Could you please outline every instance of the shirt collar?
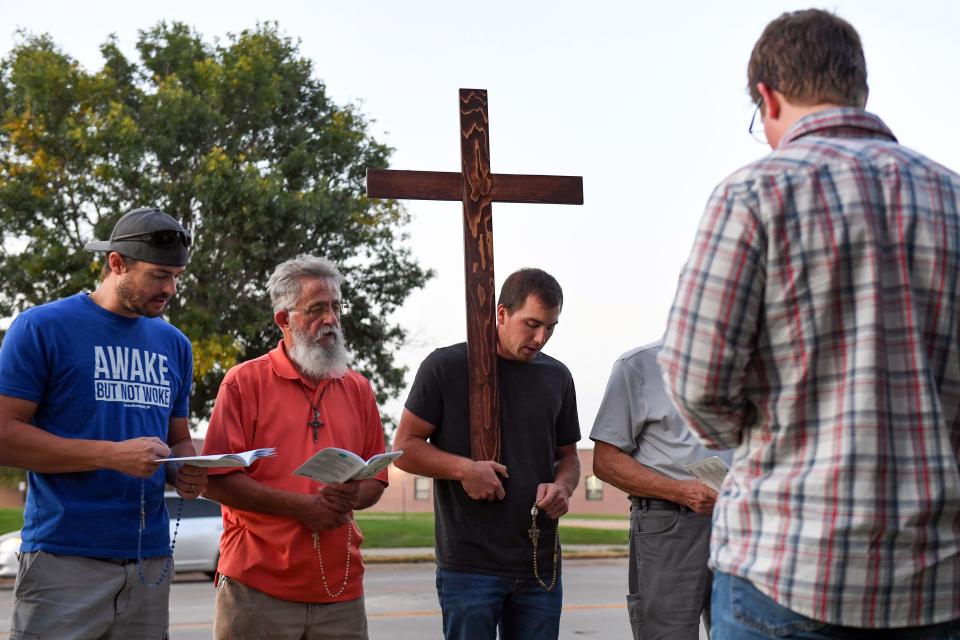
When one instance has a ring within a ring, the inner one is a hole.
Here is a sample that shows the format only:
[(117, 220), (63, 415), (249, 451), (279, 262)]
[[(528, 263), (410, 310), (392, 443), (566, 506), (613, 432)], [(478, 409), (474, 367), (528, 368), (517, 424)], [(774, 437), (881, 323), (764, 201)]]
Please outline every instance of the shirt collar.
[(801, 118), (790, 127), (784, 135), (783, 142), (788, 143), (808, 135), (818, 135), (828, 137), (874, 137), (885, 138), (897, 143), (896, 137), (880, 118), (859, 108), (842, 107), (826, 109), (809, 114)]
[(281, 339), (276, 348), (269, 352), (269, 357), (274, 373), (279, 376), (288, 379), (300, 379), (301, 375), (287, 355), (285, 351), (283, 339)]
[(283, 340), (281, 339), (276, 348), (270, 351), (268, 355), (273, 370), (275, 374), (283, 378), (291, 380), (298, 380), (304, 385), (311, 389), (315, 389), (317, 385), (301, 375), (299, 371), (286, 353)]

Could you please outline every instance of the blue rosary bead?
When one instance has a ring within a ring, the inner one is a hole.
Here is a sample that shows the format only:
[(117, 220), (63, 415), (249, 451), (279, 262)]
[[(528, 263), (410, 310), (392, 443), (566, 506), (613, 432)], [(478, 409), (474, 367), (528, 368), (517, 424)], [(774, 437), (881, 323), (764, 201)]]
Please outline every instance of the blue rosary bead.
[(140, 499), (140, 525), (138, 531), (138, 541), (136, 567), (139, 579), (142, 584), (149, 589), (157, 587), (164, 583), (169, 573), (173, 558), (173, 554), (182, 514), (183, 498), (178, 498), (178, 507), (175, 528), (171, 541), (170, 550), (170, 554), (166, 559), (163, 570), (155, 583), (148, 583), (143, 572), (142, 539), (145, 526), (145, 480), (141, 482)]

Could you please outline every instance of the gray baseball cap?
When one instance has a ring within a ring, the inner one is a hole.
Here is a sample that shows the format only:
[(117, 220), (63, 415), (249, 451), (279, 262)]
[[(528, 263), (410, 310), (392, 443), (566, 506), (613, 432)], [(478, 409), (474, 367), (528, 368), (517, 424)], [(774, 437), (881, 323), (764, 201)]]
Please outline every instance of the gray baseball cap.
[(188, 259), (188, 250), (192, 242), (192, 234), (173, 218), (158, 208), (152, 207), (144, 207), (129, 211), (120, 218), (114, 227), (109, 240), (92, 240), (85, 245), (85, 250), (94, 252), (105, 251), (116, 251), (127, 257), (154, 264), (169, 266), (185, 266)]

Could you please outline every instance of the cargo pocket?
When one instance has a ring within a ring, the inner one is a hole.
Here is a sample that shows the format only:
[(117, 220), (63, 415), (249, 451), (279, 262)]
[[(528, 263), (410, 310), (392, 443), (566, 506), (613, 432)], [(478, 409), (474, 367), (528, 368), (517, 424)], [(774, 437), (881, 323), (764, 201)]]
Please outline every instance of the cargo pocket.
[(626, 597), (628, 616), (634, 640), (641, 640), (640, 632), (646, 620), (643, 603), (643, 597), (641, 593), (629, 594)]
[(19, 559), (18, 570), (14, 588), (14, 598), (18, 600), (24, 596), (29, 594), (31, 582), (31, 574), (36, 574), (38, 563), (43, 561), (40, 559), (47, 554), (43, 551), (28, 552), (21, 553)]

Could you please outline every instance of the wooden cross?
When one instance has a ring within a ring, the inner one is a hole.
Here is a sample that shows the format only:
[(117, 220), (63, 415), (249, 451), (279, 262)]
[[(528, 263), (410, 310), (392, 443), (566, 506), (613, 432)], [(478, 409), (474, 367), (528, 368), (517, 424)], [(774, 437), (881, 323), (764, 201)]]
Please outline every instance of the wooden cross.
[(501, 445), (496, 360), (497, 341), (492, 218), (492, 202), (583, 204), (582, 177), (500, 174), (492, 174), (490, 170), (489, 125), (486, 90), (460, 89), (461, 172), (367, 170), (367, 196), (377, 198), (440, 200), (462, 201), (466, 290), (471, 456), (475, 460), (501, 460)]

